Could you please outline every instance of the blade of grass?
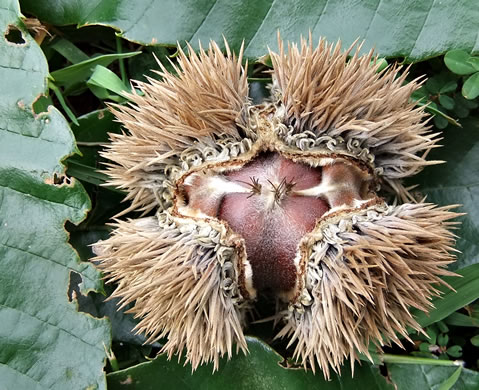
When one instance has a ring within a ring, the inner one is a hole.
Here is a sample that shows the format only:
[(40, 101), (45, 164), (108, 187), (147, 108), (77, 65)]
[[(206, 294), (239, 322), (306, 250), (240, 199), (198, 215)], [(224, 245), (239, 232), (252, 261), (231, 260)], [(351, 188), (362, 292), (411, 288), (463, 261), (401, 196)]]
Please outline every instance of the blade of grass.
[(79, 125), (77, 118), (67, 104), (60, 89), (51, 81), (49, 81), (48, 84), (49, 88), (53, 91), (58, 100), (60, 104), (71, 121), (77, 126)]
[(454, 385), (456, 383), (460, 376), (462, 371), (462, 367), (459, 367), (448, 379), (441, 384), (438, 390), (450, 390)]
[(444, 322), (449, 325), (465, 327), (479, 327), (479, 319), (460, 313), (455, 312), (457, 313), (453, 313), (444, 319)]
[(62, 38), (58, 38), (49, 46), (56, 51), (73, 64), (76, 64), (85, 61), (89, 60), (89, 56), (71, 42), (69, 40)]
[[(124, 58), (120, 58), (119, 61), (119, 67), (120, 71), (121, 79), (124, 84), (128, 84), (128, 79), (126, 73), (124, 61)], [(121, 54), (122, 52), (123, 54), (122, 47), (122, 39), (118, 36), (116, 36), (116, 43), (117, 53)]]
[(426, 106), (425, 110), (430, 113), (434, 115), (438, 115), (444, 118), (450, 123), (458, 127), (462, 127), (462, 125), (456, 120), (438, 109), (436, 104), (432, 102), (425, 102), (424, 98), (418, 99), (413, 98), (417, 105), (422, 106)]
[[(464, 362), (460, 360), (448, 360), (428, 358), (418, 357), (406, 355), (382, 354), (370, 353), (374, 364), (392, 363), (399, 364), (429, 365), (444, 366), (458, 366), (463, 367)], [(364, 355), (360, 355), (360, 359), (364, 361), (371, 361)]]
[(94, 70), (90, 78), (88, 79), (87, 84), (89, 87), (93, 86), (103, 88), (110, 91), (122, 96), (124, 92), (128, 92), (130, 90), (116, 74), (107, 68), (101, 65), (97, 65)]
[(49, 75), (54, 79), (56, 85), (60, 87), (61, 86), (65, 88), (65, 94), (69, 93), (74, 89), (76, 85), (86, 82), (88, 78), (92, 75), (97, 65), (107, 66), (117, 59), (133, 57), (141, 53), (142, 52), (132, 52), (130, 53), (101, 55), (64, 68), (53, 72)]
[(428, 314), (418, 310), (412, 310), (410, 314), (413, 314), (420, 325), (424, 327), (443, 319), (463, 307), (469, 304), (479, 298), (479, 263), (468, 266), (455, 272), (462, 277), (444, 277), (445, 282), (449, 284), (455, 291), (451, 290), (447, 287), (442, 285), (437, 288), (442, 292), (441, 296), (433, 298), (431, 302), (434, 304), (435, 308)]
[[(68, 168), (67, 172), (69, 176), (72, 176), (82, 181), (95, 185), (105, 185), (108, 179), (106, 175), (98, 171), (93, 167), (80, 163), (72, 158), (68, 160)], [(122, 191), (110, 186), (105, 186), (103, 187), (115, 192), (122, 193)]]

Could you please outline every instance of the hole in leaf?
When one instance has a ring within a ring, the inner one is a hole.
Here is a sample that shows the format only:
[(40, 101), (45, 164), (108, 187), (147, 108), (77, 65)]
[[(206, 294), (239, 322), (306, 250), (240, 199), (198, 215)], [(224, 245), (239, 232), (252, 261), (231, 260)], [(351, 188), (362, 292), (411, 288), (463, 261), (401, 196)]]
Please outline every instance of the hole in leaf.
[(80, 289), (80, 285), (82, 281), (82, 278), (80, 274), (76, 272), (72, 271), (70, 271), (70, 282), (68, 287), (68, 291), (67, 293), (69, 302), (71, 302), (75, 300), (77, 300), (78, 296), (81, 296)]
[(91, 292), (86, 295), (82, 294), (80, 286), (83, 281), (82, 275), (75, 271), (70, 271), (70, 279), (67, 294), (69, 302), (76, 302), (78, 312), (83, 312), (95, 317), (100, 318), (95, 300), (95, 295), (101, 298), (98, 299), (102, 299), (99, 294), (91, 293)]
[(56, 173), (54, 173), (53, 177), (49, 178), (48, 177), (45, 181), (46, 184), (58, 186), (67, 185), (67, 186), (72, 184), (72, 183), (71, 179), (67, 176), (63, 174), (59, 175)]
[(33, 102), (32, 106), (34, 114), (35, 115), (39, 115), (39, 114), (48, 112), (48, 107), (53, 104), (51, 98), (48, 96), (42, 94), (37, 97), (37, 99)]
[(5, 38), (8, 42), (21, 45), (26, 43), (21, 30), (17, 27), (13, 25), (9, 25), (6, 33), (5, 34)]

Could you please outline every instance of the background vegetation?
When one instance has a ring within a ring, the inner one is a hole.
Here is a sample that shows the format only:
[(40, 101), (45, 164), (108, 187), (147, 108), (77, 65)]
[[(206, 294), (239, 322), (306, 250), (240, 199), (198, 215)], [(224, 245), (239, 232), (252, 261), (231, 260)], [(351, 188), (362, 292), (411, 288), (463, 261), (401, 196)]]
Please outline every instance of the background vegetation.
[[(479, 229), (479, 110), (479, 44), (478, 35), (479, 5), (472, 1), (436, 2), (429, 0), (399, 2), (323, 0), (286, 2), (241, 0), (142, 0), (134, 1), (122, 0), (4, 0), (0, 6), (0, 283), (0, 389), (157, 389), (161, 388), (296, 389), (479, 389)], [(353, 379), (347, 366), (328, 383), (320, 375), (296, 369), (285, 344), (272, 340), (271, 324), (253, 326), (248, 330), (250, 354), (222, 362), (220, 371), (211, 376), (212, 367), (202, 367), (192, 376), (190, 367), (157, 355), (162, 343), (143, 345), (144, 338), (131, 332), (136, 322), (130, 315), (116, 312), (115, 301), (104, 301), (111, 289), (103, 285), (98, 273), (87, 260), (92, 256), (88, 245), (108, 235), (107, 221), (126, 205), (120, 203), (124, 195), (114, 188), (100, 187), (106, 178), (96, 170), (102, 165), (98, 152), (108, 139), (107, 132), (121, 131), (105, 106), (110, 101), (125, 103), (120, 92), (130, 88), (129, 79), (142, 79), (157, 67), (152, 54), (168, 65), (167, 57), (175, 62), (176, 42), (207, 43), (210, 38), (222, 43), (223, 33), (236, 51), (244, 39), (250, 65), (251, 97), (256, 102), (267, 96), (267, 59), (256, 60), (267, 53), (267, 47), (276, 48), (276, 32), (279, 28), (284, 40), (296, 41), (311, 30), (315, 39), (323, 35), (331, 41), (341, 38), (346, 47), (358, 37), (365, 40), (364, 51), (374, 46), (381, 57), (412, 64), (411, 77), (426, 74), (429, 79), (414, 97), (420, 104), (428, 104), (433, 126), (443, 131), (443, 147), (435, 150), (430, 157), (448, 162), (427, 169), (410, 183), (419, 185), (417, 193), (438, 204), (462, 204), (461, 225), (457, 232), (458, 261), (450, 267), (463, 277), (447, 279), (456, 291), (445, 290), (429, 316), (415, 312), (429, 337), (413, 334), (405, 349), (389, 348), (383, 356), (372, 350), (375, 364), (365, 361), (356, 367)]]

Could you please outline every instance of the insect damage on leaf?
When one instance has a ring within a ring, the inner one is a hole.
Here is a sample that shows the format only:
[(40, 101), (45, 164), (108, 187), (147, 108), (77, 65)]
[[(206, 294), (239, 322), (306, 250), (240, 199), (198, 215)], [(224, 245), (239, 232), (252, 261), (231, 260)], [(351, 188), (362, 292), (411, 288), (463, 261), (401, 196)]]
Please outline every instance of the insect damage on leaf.
[[(278, 298), (277, 315), (282, 327), (276, 337), (287, 337), (295, 347), (294, 356), (307, 367), (319, 366), (327, 378), (332, 367), (336, 372), (347, 358), (353, 363), (360, 353), (367, 355), (370, 341), (380, 347), (392, 341), (400, 345), (399, 335), (407, 336), (406, 327), (421, 328), (408, 311), (413, 307), (428, 312), (441, 275), (448, 275), (447, 264), (453, 262), (452, 208), (416, 202), (401, 182), (434, 162), (424, 159), (439, 137), (424, 124), (424, 109), (409, 100), (420, 82), (405, 83), (406, 73), (398, 65), (379, 71), (371, 63), (373, 53), (362, 56), (354, 46), (343, 52), (339, 43), (333, 46), (322, 40), (314, 48), (310, 39), (284, 49), (281, 41), (278, 53), (271, 52), (273, 85), (270, 101), (254, 106), (248, 98), (248, 84), (241, 51), (237, 57), (226, 45), (226, 56), (213, 41), (207, 50), (180, 52), (175, 76), (159, 64), (162, 79), (136, 83), (142, 94), (131, 93), (132, 106), (114, 105), (112, 110), (128, 131), (124, 134), (113, 134), (105, 152), (111, 184), (125, 190), (132, 205), (125, 211), (153, 212), (155, 216), (116, 222), (112, 237), (97, 244), (99, 266), (110, 282), (118, 283), (113, 296), (121, 298), (121, 307), (134, 302), (131, 311), (141, 319), (136, 329), (147, 334), (150, 342), (169, 336), (163, 350), (170, 356), (185, 352), (193, 367), (212, 361), (217, 369), (221, 355), (231, 357), (234, 349), (248, 351), (244, 334), (250, 312), (261, 293)], [(377, 194), (381, 188), (397, 196), (402, 204), (390, 205)]]

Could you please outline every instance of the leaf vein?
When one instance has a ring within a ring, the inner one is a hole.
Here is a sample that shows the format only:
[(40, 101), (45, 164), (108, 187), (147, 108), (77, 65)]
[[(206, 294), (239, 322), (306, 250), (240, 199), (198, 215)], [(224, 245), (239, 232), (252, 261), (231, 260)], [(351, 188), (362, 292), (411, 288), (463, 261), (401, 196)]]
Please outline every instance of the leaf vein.
[(65, 268), (70, 271), (79, 272), (81, 275), (83, 277), (94, 283), (97, 282), (84, 274), (78, 269), (73, 268), (69, 267), (62, 263), (55, 260), (27, 250), (23, 248), (19, 248), (5, 243), (0, 243), (0, 245), (1, 245), (7, 248), (16, 250), (24, 253), (28, 253), (30, 255), (49, 261), (62, 267)]
[(195, 30), (191, 36), (188, 40), (188, 42), (191, 42), (192, 40), (201, 28), (213, 9), (216, 5), (218, 1), (219, 0), (214, 0), (211, 6), (208, 10), (201, 22), (200, 24)]
[(276, 1), (277, 0), (272, 0), (268, 9), (260, 24), (256, 30), (254, 34), (249, 40), (245, 47), (244, 51), (246, 52), (249, 47), (250, 44), (254, 39), (257, 35), (259, 31), (264, 24), (265, 21), (267, 17), (271, 11)]
[(92, 344), (71, 332), (61, 327), (57, 324), (54, 324), (47, 321), (32, 314), (13, 307), (8, 306), (3, 303), (0, 302), (0, 307), (12, 310), (18, 312), (36, 320), (40, 322), (50, 326), (69, 335), (85, 344), (98, 350), (103, 352), (103, 348), (101, 348), (94, 344)]
[(436, 0), (433, 0), (425, 18), (419, 31), (414, 40), (413, 47), (410, 49), (409, 54), (407, 57), (411, 57), (412, 54), (417, 45), (417, 43), (424, 30), (424, 28), (428, 20), (435, 3)]

